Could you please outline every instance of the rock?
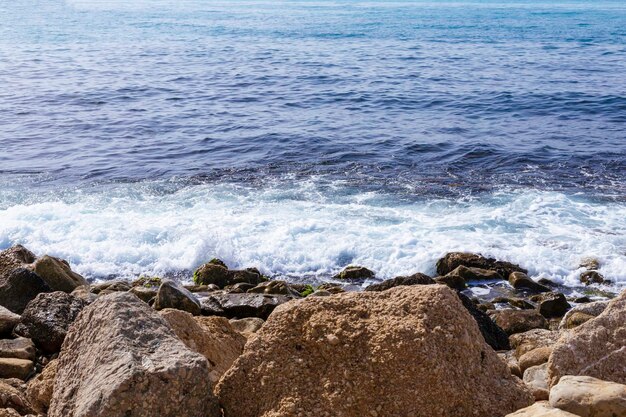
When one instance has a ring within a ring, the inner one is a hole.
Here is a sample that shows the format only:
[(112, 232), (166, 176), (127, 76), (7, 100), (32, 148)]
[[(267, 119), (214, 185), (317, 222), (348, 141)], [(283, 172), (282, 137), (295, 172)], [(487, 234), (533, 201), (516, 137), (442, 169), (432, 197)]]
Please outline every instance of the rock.
[(194, 294), (187, 290), (177, 283), (171, 280), (163, 280), (163, 281), (157, 293), (154, 305), (155, 310), (161, 310), (167, 308), (171, 308), (189, 312), (194, 315), (201, 315), (201, 307), (200, 302)]
[(530, 367), (524, 371), (523, 378), (524, 383), (529, 387), (536, 401), (548, 400), (549, 395), (547, 369), (547, 365), (545, 362), (544, 364)]
[(50, 287), (36, 274), (24, 268), (18, 268), (12, 270), (8, 275), (0, 278), (0, 305), (17, 314), (21, 314), (28, 303), (35, 298), (38, 294), (51, 291)]
[(159, 277), (142, 276), (131, 283), (131, 287), (143, 287), (150, 288), (156, 290), (158, 289), (162, 282), (162, 279)]
[(519, 357), (519, 366), (522, 373), (527, 369), (533, 366), (541, 365), (547, 362), (552, 351), (552, 348), (549, 346), (542, 346), (534, 349), (524, 354)]
[[(219, 290), (219, 289), (220, 288), (215, 285), (199, 285), (194, 284), (190, 285), (184, 285), (183, 287), (193, 293), (204, 293)], [(250, 283), (251, 287), (254, 287)]]
[(36, 350), (32, 340), (25, 338), (19, 337), (15, 339), (4, 339), (0, 340), (0, 358), (9, 358), (26, 359), (32, 361), (34, 361), (36, 357)]
[(249, 340), (242, 355), (221, 379), (216, 389), (226, 417), (289, 416), (305, 415), (326, 416), (445, 416), (449, 417), (498, 416), (533, 403), (531, 396), (518, 379), (510, 375), (506, 365), (484, 341), (475, 323), (452, 290), (439, 285), (417, 285), (408, 287), (399, 287), (380, 292), (345, 293), (329, 297), (307, 298), (283, 305), (272, 314), (256, 336)]
[(24, 311), (20, 322), (15, 329), (16, 334), (32, 339), (36, 346), (48, 353), (54, 353), (59, 352), (68, 329), (80, 312), (87, 304), (87, 302), (64, 292), (58, 291), (51, 293), (44, 293), (40, 294), (32, 301), (28, 305)]
[(540, 401), (530, 406), (507, 415), (504, 417), (578, 417), (578, 416), (562, 410), (551, 407), (548, 402), (544, 401)]
[[(248, 283), (244, 282), (240, 282), (233, 285), (230, 285), (224, 288), (230, 293), (244, 293), (256, 287), (255, 285)], [(262, 283), (258, 285), (262, 285), (264, 283)]]
[(46, 255), (36, 260), (29, 268), (43, 279), (53, 291), (62, 291), (70, 293), (77, 287), (84, 285), (88, 285), (87, 281), (80, 275), (72, 271), (68, 263), (64, 260)]
[(512, 335), (509, 338), (512, 348), (515, 349), (515, 357), (520, 358), (526, 353), (541, 347), (550, 347), (556, 343), (560, 336), (560, 332), (544, 329), (534, 329), (529, 331)]
[(228, 270), (225, 266), (215, 263), (210, 262), (201, 266), (194, 272), (193, 279), (195, 284), (200, 285), (207, 285), (214, 284), (221, 288), (241, 282), (256, 285), (266, 280), (259, 271), (253, 268), (249, 268), (245, 270)]
[(257, 317), (265, 320), (277, 306), (292, 300), (294, 298), (288, 296), (280, 295), (257, 294), (249, 293), (237, 294), (217, 293), (215, 294), (209, 294), (209, 296), (201, 301), (203, 315), (214, 315), (223, 316), (229, 318), (236, 318)]
[(235, 331), (227, 319), (222, 317), (199, 317), (195, 319), (191, 314), (179, 310), (167, 309), (160, 312), (179, 338), (192, 350), (206, 357), (210, 365), (209, 377), (211, 384), (215, 385), (232, 364), (241, 354), (247, 338)]
[(493, 258), (486, 258), (480, 255), (469, 253), (453, 252), (447, 254), (442, 258), (437, 261), (436, 269), (438, 274), (444, 276), (459, 266), (471, 267), (496, 271), (501, 277), (507, 277), (513, 272), (517, 271), (527, 273), (527, 271), (519, 266), (508, 262), (498, 261)]
[(461, 276), (453, 274), (449, 274), (444, 276), (435, 277), (434, 280), (436, 283), (447, 286), (458, 291), (463, 291), (466, 287), (466, 282)]
[(395, 287), (399, 286), (420, 285), (424, 285), (435, 284), (435, 281), (430, 277), (421, 273), (417, 273), (410, 276), (399, 276), (392, 279), (388, 279), (380, 283), (370, 285), (365, 288), (365, 291), (383, 291)]
[(330, 296), (332, 295), (329, 291), (325, 290), (315, 290), (314, 292), (310, 294), (310, 296), (317, 297), (321, 297)]
[(157, 291), (153, 287), (135, 286), (128, 291), (133, 294), (146, 303), (149, 303), (152, 299), (156, 297)]
[(446, 275), (457, 275), (461, 277), (466, 282), (480, 280), (501, 280), (504, 278), (497, 272), (492, 270), (484, 269), (473, 267), (467, 267), (463, 265), (460, 265)]
[(33, 253), (21, 245), (16, 245), (0, 252), (0, 280), (4, 277), (8, 276), (14, 269), (20, 268), (35, 261), (36, 257)]
[(549, 371), (551, 386), (555, 386), (563, 375), (574, 375), (589, 376), (623, 384), (626, 383), (626, 335), (624, 324), (626, 320), (626, 289), (619, 296), (612, 300), (600, 315), (563, 334), (555, 345), (549, 361)]
[(498, 352), (498, 356), (507, 363), (507, 365), (512, 375), (514, 375), (521, 379), (524, 376), (519, 366), (519, 363), (514, 355), (514, 351), (510, 350), (503, 352)]
[(601, 284), (605, 282), (605, 280), (602, 274), (601, 275), (598, 271), (592, 270), (590, 271), (586, 271), (581, 273), (580, 276), (580, 281), (586, 285), (597, 284)]
[(323, 284), (318, 286), (316, 290), (322, 290), (327, 291), (332, 294), (336, 294), (345, 292), (345, 290), (339, 285), (332, 283), (325, 283)]
[(544, 278), (542, 278), (537, 281), (538, 283), (547, 287), (554, 288), (558, 288), (559, 286), (560, 285), (550, 279)]
[(510, 348), (509, 339), (505, 331), (492, 321), (489, 316), (478, 309), (478, 308), (470, 298), (461, 293), (457, 293), (457, 294), (465, 308), (475, 320), (484, 339), (494, 350), (509, 350)]
[(550, 391), (550, 404), (551, 406), (574, 414), (581, 417), (607, 417), (626, 416), (626, 385), (604, 381), (592, 377), (584, 376), (563, 376), (558, 383)]
[(15, 378), (23, 380), (27, 379), (34, 370), (34, 365), (33, 361), (27, 359), (9, 358), (0, 358), (0, 378)]
[(507, 304), (510, 306), (521, 309), (535, 309), (535, 306), (525, 300), (521, 298), (495, 297), (497, 298), (492, 299), (490, 303), (497, 304)]
[(251, 317), (250, 318), (236, 319), (231, 319), (230, 322), (233, 328), (247, 338), (251, 337), (254, 334), (262, 327), (265, 322), (263, 319)]
[(79, 286), (74, 289), (70, 294), (75, 297), (79, 298), (87, 302), (88, 303), (90, 303), (94, 301), (98, 298), (98, 295), (91, 292), (91, 290), (89, 286)]
[(547, 318), (563, 317), (567, 311), (572, 307), (567, 301), (563, 293), (549, 292), (536, 295), (531, 297), (531, 301), (537, 302), (540, 314)]
[[(124, 281), (107, 281), (92, 286), (91, 291), (95, 294), (100, 294), (104, 295), (112, 292), (123, 291), (129, 291), (131, 288), (131, 283)], [(102, 293), (106, 291), (106, 293)]]
[(509, 274), (508, 279), (510, 284), (513, 288), (518, 289), (528, 290), (532, 292), (548, 292), (552, 290), (548, 287), (538, 283), (531, 279), (526, 273), (516, 271)]
[(208, 376), (209, 368), (207, 360), (201, 355), (188, 349), (160, 315), (130, 293), (117, 292), (99, 298), (84, 309), (69, 331), (58, 360), (58, 367), (48, 417), (95, 417), (99, 416), (150, 417), (219, 417), (220, 412), (212, 393)]
[[(17, 416), (29, 414), (34, 412), (33, 408), (21, 390), (12, 385), (9, 380), (0, 380), (0, 409), (13, 409), (16, 413)], [(7, 414), (11, 416), (13, 414)]]
[(562, 329), (572, 329), (591, 319), (596, 317), (602, 313), (608, 304), (608, 299), (603, 301), (598, 301), (576, 306), (567, 312), (561, 321), (559, 327)]
[(19, 322), (21, 318), (20, 315), (14, 313), (4, 307), (0, 306), (0, 336), (10, 335), (14, 328)]
[(489, 312), (490, 316), (495, 323), (506, 332), (509, 336), (513, 334), (526, 332), (533, 329), (541, 328), (548, 329), (548, 324), (544, 317), (537, 311), (533, 310), (497, 310)]
[(285, 281), (275, 280), (277, 281), (269, 281), (263, 282), (259, 284), (253, 288), (246, 290), (250, 293), (273, 294), (277, 294), (288, 295), (294, 297), (300, 297), (299, 293), (291, 288)]
[(49, 362), (44, 368), (42, 372), (28, 382), (26, 394), (33, 408), (40, 413), (47, 413), (52, 397), (54, 385), (54, 381), (57, 371), (58, 360), (56, 359)]
[(375, 273), (372, 271), (364, 267), (351, 265), (346, 267), (340, 272), (334, 276), (335, 279), (346, 280), (362, 280), (375, 277)]

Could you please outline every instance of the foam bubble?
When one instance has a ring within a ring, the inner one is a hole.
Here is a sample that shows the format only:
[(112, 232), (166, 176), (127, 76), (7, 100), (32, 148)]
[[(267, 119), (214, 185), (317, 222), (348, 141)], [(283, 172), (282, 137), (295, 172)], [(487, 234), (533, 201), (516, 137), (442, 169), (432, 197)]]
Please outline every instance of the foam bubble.
[(107, 185), (96, 190), (68, 192), (55, 196), (46, 195), (22, 201), (0, 202), (0, 249), (19, 242), (40, 254), (47, 253), (68, 259), (77, 271), (90, 277), (156, 275), (192, 270), (211, 257), (220, 257), (232, 267), (256, 266), (269, 275), (330, 275), (349, 263), (365, 265), (384, 278), (421, 271), (433, 275), (436, 260), (449, 251), (472, 251), (522, 264), (534, 278), (546, 277), (570, 285), (577, 285), (581, 258), (596, 257), (601, 261), (600, 273), (617, 283), (626, 284), (626, 205), (614, 202), (593, 202), (580, 197), (545, 191), (503, 191), (463, 200), (436, 199), (408, 201), (397, 196), (371, 192), (360, 192), (341, 186), (319, 189), (312, 180), (289, 185), (283, 184), (256, 189), (230, 184), (208, 184), (178, 187), (164, 191), (150, 183)]

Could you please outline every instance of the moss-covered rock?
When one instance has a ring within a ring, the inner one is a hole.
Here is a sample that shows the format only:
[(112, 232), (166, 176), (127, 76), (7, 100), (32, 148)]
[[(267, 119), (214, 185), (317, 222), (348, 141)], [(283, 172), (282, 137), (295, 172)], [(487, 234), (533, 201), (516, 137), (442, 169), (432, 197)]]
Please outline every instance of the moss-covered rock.
[(361, 280), (375, 277), (375, 273), (367, 268), (360, 266), (356, 266), (352, 265), (347, 267), (333, 277), (336, 279), (345, 280)]

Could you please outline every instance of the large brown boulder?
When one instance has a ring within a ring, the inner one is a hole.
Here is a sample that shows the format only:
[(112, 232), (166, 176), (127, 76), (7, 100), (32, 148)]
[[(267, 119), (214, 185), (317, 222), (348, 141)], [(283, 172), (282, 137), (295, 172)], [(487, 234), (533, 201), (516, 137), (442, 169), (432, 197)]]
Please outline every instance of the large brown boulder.
[(69, 328), (80, 312), (88, 303), (84, 300), (73, 296), (64, 292), (57, 291), (52, 293), (44, 293), (40, 294), (32, 301), (27, 306), (22, 315), (21, 320), (14, 330), (16, 334), (32, 339), (35, 344), (46, 353), (55, 353), (59, 352), (64, 339)]
[(179, 338), (192, 350), (201, 354), (206, 357), (210, 365), (209, 379), (213, 385), (217, 383), (222, 375), (228, 370), (237, 357), (241, 355), (247, 338), (235, 330), (225, 317), (193, 317), (190, 313), (172, 309), (165, 309), (160, 312)]
[(38, 275), (55, 291), (63, 291), (69, 293), (73, 291), (77, 287), (88, 284), (84, 277), (71, 270), (68, 262), (64, 260), (46, 255), (36, 260), (29, 268)]
[(188, 349), (159, 314), (131, 293), (116, 292), (102, 297), (85, 308), (69, 330), (60, 355), (48, 417), (95, 417), (99, 416), (122, 417), (216, 417), (221, 415), (211, 392), (211, 386), (208, 378), (209, 368), (206, 358)]
[(382, 292), (345, 293), (329, 297), (311, 297), (281, 306), (272, 314), (256, 336), (249, 340), (243, 353), (220, 381), (216, 389), (226, 417), (269, 417), (306, 415), (355, 417), (368, 416), (429, 416), (465, 417), (472, 415), (487, 417), (503, 415), (532, 403), (532, 397), (522, 383), (511, 375), (506, 365), (484, 341), (474, 320), (465, 310), (454, 291), (439, 285), (396, 287)]
[(626, 335), (626, 289), (619, 296), (612, 300), (600, 315), (563, 334), (554, 347), (549, 362), (550, 385), (554, 386), (563, 375), (574, 375), (589, 376), (605, 380), (626, 384)]
[(499, 261), (493, 258), (487, 258), (477, 254), (460, 252), (452, 252), (446, 254), (444, 257), (438, 260), (436, 266), (438, 274), (444, 276), (459, 266), (472, 267), (495, 271), (503, 277), (508, 277), (513, 272), (520, 272), (527, 273), (526, 269), (522, 268), (518, 265), (504, 261)]

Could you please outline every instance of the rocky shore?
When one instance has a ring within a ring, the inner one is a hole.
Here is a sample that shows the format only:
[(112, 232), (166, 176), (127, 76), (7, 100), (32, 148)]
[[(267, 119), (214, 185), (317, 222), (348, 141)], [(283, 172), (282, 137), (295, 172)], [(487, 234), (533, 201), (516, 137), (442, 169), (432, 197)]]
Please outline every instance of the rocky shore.
[[(533, 281), (522, 266), (476, 254), (450, 252), (436, 263), (437, 277), (418, 273), (381, 281), (366, 267), (349, 266), (323, 285), (296, 284), (267, 278), (254, 268), (234, 270), (215, 258), (195, 270), (191, 285), (155, 277), (92, 283), (73, 271), (66, 261), (49, 256), (38, 256), (19, 245), (0, 252), (0, 417), (33, 416), (64, 417), (335, 417), (443, 416), (448, 417), (546, 417), (626, 417), (626, 291), (612, 295), (593, 258), (580, 262), (587, 269), (580, 275), (585, 294), (572, 294), (551, 281)], [(480, 286), (481, 292), (468, 291), (468, 286)]]

